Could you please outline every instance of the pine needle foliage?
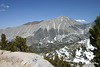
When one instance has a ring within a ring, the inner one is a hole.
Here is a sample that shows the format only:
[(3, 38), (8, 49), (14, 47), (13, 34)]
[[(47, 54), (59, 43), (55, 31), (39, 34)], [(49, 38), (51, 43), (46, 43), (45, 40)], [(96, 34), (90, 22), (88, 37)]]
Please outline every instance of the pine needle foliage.
[(3, 34), (1, 36), (0, 49), (5, 50), (12, 51), (12, 52), (16, 51), (27, 52), (34, 52), (30, 49), (29, 49), (26, 43), (26, 38), (23, 38), (19, 36), (15, 36), (17, 37), (13, 40), (15, 41), (10, 41), (6, 40), (6, 36), (7, 35)]
[(95, 62), (95, 66), (98, 67), (100, 67), (100, 17), (99, 15), (95, 21), (96, 25), (94, 25), (92, 29), (89, 30), (90, 34), (91, 34), (90, 37), (90, 42), (95, 48), (93, 51), (93, 52), (95, 56), (93, 60)]

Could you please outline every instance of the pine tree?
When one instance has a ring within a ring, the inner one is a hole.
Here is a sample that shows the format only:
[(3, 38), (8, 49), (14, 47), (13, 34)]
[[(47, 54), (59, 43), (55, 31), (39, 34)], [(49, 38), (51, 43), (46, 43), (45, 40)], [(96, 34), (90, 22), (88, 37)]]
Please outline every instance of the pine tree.
[(17, 47), (15, 42), (9, 42), (8, 44), (9, 48), (7, 50), (14, 52), (15, 51), (19, 51), (21, 50)]
[(26, 38), (23, 38), (19, 36), (16, 36), (15, 41), (16, 46), (19, 48), (19, 51), (26, 52), (33, 52), (33, 50), (29, 49), (26, 43)]
[(26, 38), (23, 38), (19, 36), (16, 36), (15, 40), (10, 42), (9, 40), (9, 43), (6, 39), (6, 35), (4, 34), (1, 35), (0, 49), (5, 50), (14, 51), (12, 52), (17, 51), (30, 52), (34, 53), (33, 52), (33, 50), (29, 49), (29, 48), (26, 43)]
[(90, 36), (90, 42), (95, 48), (93, 51), (93, 52), (95, 56), (93, 60), (95, 63), (96, 61), (95, 65), (96, 67), (100, 67), (100, 17), (99, 15), (95, 21), (96, 25), (93, 25), (95, 26), (91, 29), (89, 31), (91, 35)]
[[(26, 49), (26, 38), (23, 38), (19, 36), (16, 36), (15, 41), (16, 45), (20, 50), (21, 51), (26, 51), (27, 47)], [(25, 47), (25, 48), (24, 49), (24, 47)]]
[(1, 36), (1, 44), (0, 42), (1, 46), (2, 51), (3, 50), (8, 48), (8, 44), (6, 43), (9, 41), (6, 40), (6, 36), (7, 35), (3, 34)]

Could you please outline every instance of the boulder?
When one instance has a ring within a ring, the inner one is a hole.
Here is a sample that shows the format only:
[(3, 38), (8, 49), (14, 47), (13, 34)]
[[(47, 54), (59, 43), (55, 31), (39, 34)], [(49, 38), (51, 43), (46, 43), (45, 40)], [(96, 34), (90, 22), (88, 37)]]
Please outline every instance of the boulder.
[(54, 66), (50, 64), (47, 60), (44, 59), (40, 56), (34, 53), (30, 53), (20, 52), (13, 52), (2, 50), (0, 50), (0, 67), (54, 67)]

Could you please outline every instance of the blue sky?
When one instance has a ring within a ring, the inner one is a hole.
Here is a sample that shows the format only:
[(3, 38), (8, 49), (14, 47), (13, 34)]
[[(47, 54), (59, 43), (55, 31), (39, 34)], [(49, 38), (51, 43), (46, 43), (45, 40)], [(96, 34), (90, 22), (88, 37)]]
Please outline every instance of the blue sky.
[(65, 15), (71, 18), (76, 20), (81, 21), (84, 23), (86, 23), (93, 22), (96, 18), (96, 16), (98, 16), (100, 12), (100, 0), (0, 0), (0, 29), (2, 29), (8, 27), (18, 26), (24, 24), (28, 22), (37, 21), (39, 21), (47, 19), (55, 18), (62, 15)]

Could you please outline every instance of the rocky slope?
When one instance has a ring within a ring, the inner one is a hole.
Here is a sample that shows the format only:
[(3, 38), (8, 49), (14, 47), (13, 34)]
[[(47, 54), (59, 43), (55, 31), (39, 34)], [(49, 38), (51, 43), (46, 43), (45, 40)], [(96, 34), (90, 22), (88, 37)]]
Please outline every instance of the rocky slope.
[(0, 50), (0, 67), (53, 67), (49, 62), (45, 60), (40, 56), (36, 54), (32, 53), (16, 52), (12, 52), (3, 50)]
[(56, 55), (58, 55), (60, 59), (63, 55), (64, 59), (65, 60), (71, 62), (76, 62), (77, 63), (81, 62), (87, 64), (91, 64), (91, 59), (93, 59), (94, 55), (93, 56), (93, 52), (90, 51), (94, 49), (94, 47), (90, 44), (90, 40), (88, 39), (84, 39), (86, 40), (79, 41), (79, 42), (68, 45), (56, 50), (45, 54), (48, 55), (46, 56), (52, 57)]
[[(88, 31), (91, 26), (92, 26), (92, 22), (91, 24), (83, 24), (76, 21), (66, 16), (62, 15), (63, 16), (59, 16), (59, 17), (47, 20), (45, 20), (38, 22), (39, 21), (31, 22), (30, 24), (30, 22), (17, 27), (12, 28), (2, 29), (0, 31), (0, 36), (2, 33), (6, 34), (8, 40), (12, 40), (17, 36), (21, 36), (27, 38), (27, 43), (31, 48), (32, 49), (35, 51), (45, 51), (58, 48), (64, 46), (66, 45), (64, 44), (69, 44), (74, 43), (81, 40), (88, 38), (89, 34)], [(35, 49), (37, 48), (38, 50)]]

